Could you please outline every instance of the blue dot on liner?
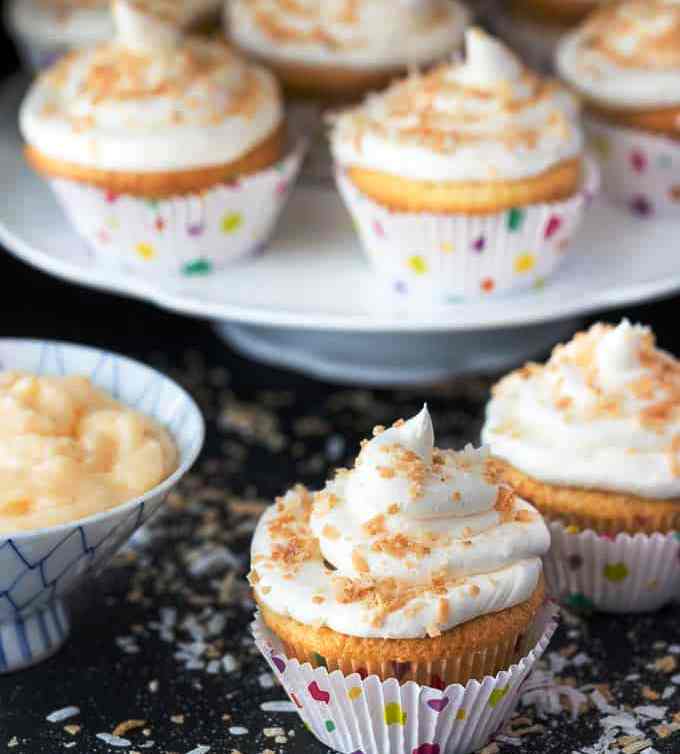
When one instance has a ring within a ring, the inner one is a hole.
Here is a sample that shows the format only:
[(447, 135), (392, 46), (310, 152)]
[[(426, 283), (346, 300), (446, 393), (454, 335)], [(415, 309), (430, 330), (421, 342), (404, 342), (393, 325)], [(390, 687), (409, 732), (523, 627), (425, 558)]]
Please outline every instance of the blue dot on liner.
[(395, 285), (394, 286), (396, 292), (401, 294), (405, 294), (408, 292), (408, 288), (407, 284), (403, 281), (399, 280), (401, 281), (396, 281)]

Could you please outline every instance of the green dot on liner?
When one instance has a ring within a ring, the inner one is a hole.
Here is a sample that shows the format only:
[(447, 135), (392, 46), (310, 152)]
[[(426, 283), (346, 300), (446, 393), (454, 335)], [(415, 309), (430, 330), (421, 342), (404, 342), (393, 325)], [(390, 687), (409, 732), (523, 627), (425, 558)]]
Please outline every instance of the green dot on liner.
[(336, 726), (335, 725), (331, 720), (327, 720), (326, 722), (325, 720), (325, 726), (328, 732), (332, 732), (334, 731)]
[(182, 270), (182, 274), (189, 276), (205, 275), (211, 273), (213, 268), (210, 261), (203, 259), (198, 259), (185, 264)]
[(316, 652), (311, 652), (311, 658), (315, 666), (327, 667), (327, 662), (325, 657)]
[(513, 208), (509, 210), (508, 217), (508, 229), (511, 231), (517, 231), (521, 226), (525, 216), (525, 211), (521, 209), (517, 208)]
[(576, 610), (590, 611), (595, 609), (595, 605), (589, 598), (584, 595), (579, 593), (575, 593), (568, 596), (565, 601), (568, 606)]

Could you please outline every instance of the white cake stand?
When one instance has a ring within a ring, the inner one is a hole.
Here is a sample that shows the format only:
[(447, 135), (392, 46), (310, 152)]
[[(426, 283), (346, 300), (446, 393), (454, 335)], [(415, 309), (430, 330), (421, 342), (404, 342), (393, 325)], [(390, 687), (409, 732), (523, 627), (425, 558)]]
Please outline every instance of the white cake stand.
[(414, 308), (393, 297), (383, 297), (363, 257), (350, 221), (336, 193), (328, 188), (301, 186), (295, 190), (267, 254), (259, 259), (204, 278), (168, 279), (125, 275), (97, 260), (68, 224), (49, 188), (24, 165), (15, 114), (26, 81), (14, 80), (0, 94), (0, 191), (6, 200), (0, 203), (0, 241), (14, 254), (42, 270), (74, 282), (146, 300), (176, 312), (214, 319), (218, 333), (239, 351), (258, 360), (314, 374), (326, 379), (368, 384), (409, 384), (430, 382), (465, 373), (505, 369), (535, 355), (572, 334), (585, 314), (668, 295), (680, 288), (680, 259), (677, 248), (680, 220), (642, 221), (602, 202), (595, 203), (560, 272), (542, 288), (513, 296)]

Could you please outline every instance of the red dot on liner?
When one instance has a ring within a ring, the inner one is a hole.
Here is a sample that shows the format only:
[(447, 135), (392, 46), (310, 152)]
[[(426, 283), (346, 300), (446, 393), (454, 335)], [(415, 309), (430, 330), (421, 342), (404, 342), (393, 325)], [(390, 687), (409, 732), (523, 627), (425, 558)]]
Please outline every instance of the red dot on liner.
[(645, 154), (639, 149), (634, 149), (630, 155), (630, 159), (631, 165), (636, 172), (640, 173), (644, 172), (647, 166), (647, 158)]

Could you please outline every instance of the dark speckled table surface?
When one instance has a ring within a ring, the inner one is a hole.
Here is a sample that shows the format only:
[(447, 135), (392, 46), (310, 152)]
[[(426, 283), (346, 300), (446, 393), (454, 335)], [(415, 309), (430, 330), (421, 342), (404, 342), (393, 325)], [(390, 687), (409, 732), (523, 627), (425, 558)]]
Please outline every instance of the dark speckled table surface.
[[(286, 372), (258, 366), (228, 351), (213, 334), (209, 323), (177, 317), (140, 303), (80, 289), (49, 278), (1, 254), (0, 259), (0, 335), (52, 337), (94, 344), (140, 358), (172, 374), (189, 388), (200, 403), (209, 423), (204, 456), (158, 516), (93, 584), (73, 599), (74, 629), (69, 641), (56, 656), (32, 670), (0, 677), (0, 752), (12, 754), (104, 754), (118, 751), (157, 754), (300, 754), (326, 751), (305, 730), (294, 713), (276, 710), (285, 698), (251, 643), (248, 628), (253, 608), (246, 583), (249, 540), (260, 509), (297, 480), (318, 487), (333, 466), (346, 464), (374, 425), (411, 413), (428, 400), (442, 447), (477, 440), (484, 405), (493, 377), (465, 379), (426, 390), (401, 391), (359, 390), (349, 386), (331, 386)], [(536, 676), (538, 690), (525, 695), (514, 719), (484, 754), (578, 754), (680, 752), (680, 607), (670, 607), (656, 614), (638, 617), (582, 616), (566, 613)], [(662, 346), (679, 354), (678, 299), (606, 315), (613, 321), (624, 314), (654, 326)], [(104, 739), (115, 730), (126, 744), (116, 749)]]

